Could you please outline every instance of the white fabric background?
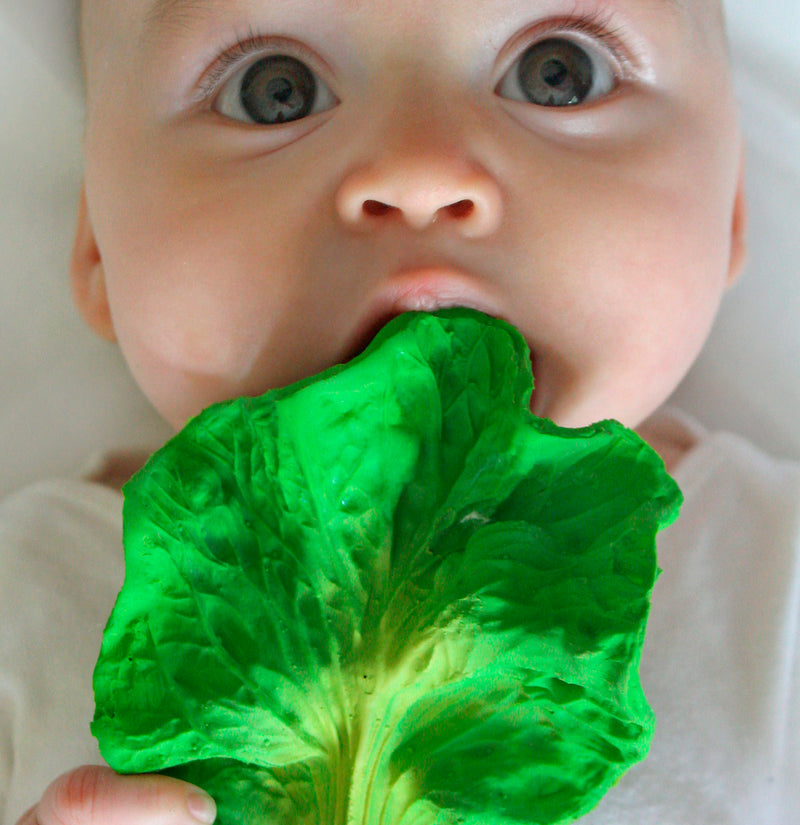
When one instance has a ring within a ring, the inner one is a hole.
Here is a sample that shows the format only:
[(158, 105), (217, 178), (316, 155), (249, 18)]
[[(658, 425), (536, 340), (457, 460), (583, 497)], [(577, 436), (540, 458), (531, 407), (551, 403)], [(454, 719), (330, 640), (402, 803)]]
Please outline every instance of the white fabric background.
[[(81, 102), (75, 46), (74, 0), (0, 0), (0, 355), (0, 496), (34, 479), (79, 472), (90, 453), (118, 445), (158, 444), (169, 434), (132, 383), (115, 348), (94, 338), (83, 326), (70, 302), (67, 266), (80, 173)], [(676, 394), (675, 402), (711, 427), (737, 430), (769, 451), (800, 458), (800, 0), (727, 0), (736, 76), (747, 140), (750, 207), (750, 255), (745, 275), (728, 295), (712, 336), (698, 363)]]

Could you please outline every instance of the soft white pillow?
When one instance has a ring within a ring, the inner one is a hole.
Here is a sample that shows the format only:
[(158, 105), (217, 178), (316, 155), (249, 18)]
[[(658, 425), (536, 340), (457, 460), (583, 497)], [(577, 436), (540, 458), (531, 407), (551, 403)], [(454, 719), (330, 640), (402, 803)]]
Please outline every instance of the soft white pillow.
[[(83, 326), (70, 300), (67, 267), (80, 174), (81, 90), (76, 47), (76, 0), (0, 0), (0, 192), (0, 383), (0, 495), (34, 478), (78, 472), (92, 452), (122, 445), (158, 445), (169, 433), (131, 381), (115, 347), (94, 338)], [(800, 458), (798, 355), (800, 346), (800, 94), (800, 0), (732, 0), (728, 5), (736, 77), (747, 139), (750, 210), (750, 254), (746, 272), (726, 298), (717, 324), (699, 361), (676, 394), (675, 402), (710, 426), (737, 430), (771, 451)]]
[(78, 10), (80, 0), (0, 0), (0, 26), (6, 25), (16, 31), (17, 35), (31, 47), (36, 59), (46, 69), (57, 77), (65, 90), (79, 100), (81, 92), (81, 85), (78, 52)]
[(800, 290), (800, 43), (800, 0), (727, 0), (726, 7), (738, 97), (740, 101), (746, 142), (747, 184), (749, 207), (749, 255), (744, 275), (726, 297), (714, 330), (698, 362), (675, 395), (674, 401), (712, 427), (732, 429), (745, 435), (770, 452), (800, 459)]
[(0, 496), (36, 478), (80, 472), (93, 452), (121, 445), (159, 443), (168, 432), (131, 381), (115, 346), (93, 337), (78, 316), (70, 296), (68, 264), (81, 171), (80, 146), (83, 113), (79, 95), (0, 14), (0, 258), (0, 474)]

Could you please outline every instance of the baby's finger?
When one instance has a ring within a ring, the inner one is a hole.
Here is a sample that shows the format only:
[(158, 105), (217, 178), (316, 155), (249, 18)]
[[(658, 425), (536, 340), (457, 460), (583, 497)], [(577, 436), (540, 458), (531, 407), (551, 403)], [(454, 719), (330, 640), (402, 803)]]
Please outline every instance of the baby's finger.
[(198, 788), (173, 778), (157, 775), (120, 776), (107, 767), (85, 766), (65, 774), (55, 780), (45, 792), (39, 805), (24, 816), (18, 825), (211, 825), (216, 816), (216, 807), (211, 797)]

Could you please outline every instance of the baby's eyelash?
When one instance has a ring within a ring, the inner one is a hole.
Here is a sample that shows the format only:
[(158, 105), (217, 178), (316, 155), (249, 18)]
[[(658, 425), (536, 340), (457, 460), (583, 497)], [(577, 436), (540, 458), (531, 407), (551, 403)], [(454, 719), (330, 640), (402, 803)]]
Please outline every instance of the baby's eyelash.
[(557, 18), (552, 21), (553, 27), (566, 27), (574, 31), (584, 32), (604, 41), (610, 38), (613, 42), (617, 42), (620, 27), (615, 25), (613, 11), (599, 9), (590, 13), (578, 14)]
[(612, 10), (597, 10), (590, 13), (580, 14), (553, 18), (545, 21), (533, 29), (535, 33), (535, 39), (539, 40), (548, 35), (568, 34), (573, 33), (584, 34), (604, 45), (617, 59), (626, 64), (632, 62), (632, 57), (621, 35), (622, 27), (615, 24), (615, 16)]
[(223, 50), (218, 58), (205, 72), (198, 83), (196, 99), (203, 100), (211, 96), (220, 82), (230, 70), (241, 64), (246, 59), (257, 53), (290, 54), (313, 65), (315, 61), (312, 54), (299, 43), (285, 38), (261, 35), (251, 29), (245, 36), (237, 40), (233, 45)]
[[(307, 62), (314, 64), (313, 55), (299, 43), (282, 38), (262, 35), (251, 29), (231, 46), (222, 49), (218, 58), (205, 72), (198, 83), (195, 99), (199, 102), (210, 97), (228, 72), (256, 53), (290, 53)], [(536, 38), (540, 39), (550, 33), (583, 33), (600, 42), (623, 63), (630, 62), (629, 52), (619, 34), (620, 29), (613, 24), (613, 12), (598, 10), (591, 13), (555, 18), (545, 21), (536, 29)]]

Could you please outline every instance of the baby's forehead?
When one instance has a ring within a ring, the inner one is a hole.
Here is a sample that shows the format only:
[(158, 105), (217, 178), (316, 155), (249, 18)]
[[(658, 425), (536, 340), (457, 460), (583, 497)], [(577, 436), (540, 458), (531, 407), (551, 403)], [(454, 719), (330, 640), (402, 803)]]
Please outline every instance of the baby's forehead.
[[(555, 18), (566, 21), (573, 17), (608, 19), (610, 28), (623, 29), (639, 20), (673, 14), (680, 22), (679, 29), (698, 46), (725, 44), (725, 18), (721, 0), (598, 0), (593, 11), (586, 12), (573, 3), (525, 2), (518, 0), (438, 0), (433, 4), (428, 0), (248, 0), (79, 0), (81, 41), (85, 72), (91, 73), (90, 56), (99, 49), (120, 47), (128, 53), (134, 42), (146, 43), (145, 34), (192, 29), (200, 21), (213, 21), (215, 26), (203, 26), (207, 31), (219, 29), (229, 19), (239, 27), (247, 26), (255, 32), (267, 20), (274, 20), (278, 28), (289, 26), (300, 29), (296, 34), (302, 37), (302, 26), (322, 29), (364, 16), (381, 19), (379, 6), (386, 4), (394, 20), (411, 21), (411, 27), (422, 26), (433, 16), (440, 22), (462, 16), (465, 25), (457, 29), (482, 33), (499, 49), (503, 44), (495, 42), (497, 29), (483, 25), (497, 14), (497, 19), (524, 19), (529, 24)], [(380, 37), (395, 38), (398, 34), (385, 26), (375, 34)], [(478, 14), (484, 23), (468, 25)], [(420, 48), (427, 48), (421, 37)], [(274, 34), (268, 30), (257, 34)]]
[[(144, 18), (156, 25), (170, 21), (188, 21), (193, 17), (206, 15), (212, 10), (220, 14), (228, 9), (231, 13), (240, 12), (251, 7), (254, 11), (267, 0), (125, 0), (76, 0), (80, 18), (90, 17), (103, 12), (111, 12), (116, 9), (130, 12), (133, 17)], [(613, 14), (617, 7), (647, 11), (664, 9), (678, 13), (687, 13), (712, 23), (718, 27), (724, 27), (724, 14), (721, 0), (614, 0), (598, 3), (596, 14)], [(317, 0), (317, 2), (302, 4), (312, 8), (315, 13), (360, 12), (364, 6), (371, 7), (376, 0)], [(406, 7), (417, 19), (424, 18), (430, 0), (392, 0), (391, 6), (396, 9)], [(530, 7), (529, 14), (532, 19), (555, 16), (549, 5), (533, 3)], [(291, 12), (296, 0), (269, 0), (269, 7), (280, 12)], [(457, 14), (460, 9), (466, 9), (471, 5), (453, 1), (448, 13)], [(496, 0), (497, 13), (506, 13), (508, 3), (504, 0)], [(568, 17), (576, 13), (576, 9), (558, 10), (557, 17)], [(480, 4), (491, 14), (492, 0)]]

